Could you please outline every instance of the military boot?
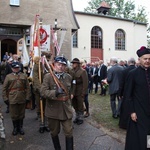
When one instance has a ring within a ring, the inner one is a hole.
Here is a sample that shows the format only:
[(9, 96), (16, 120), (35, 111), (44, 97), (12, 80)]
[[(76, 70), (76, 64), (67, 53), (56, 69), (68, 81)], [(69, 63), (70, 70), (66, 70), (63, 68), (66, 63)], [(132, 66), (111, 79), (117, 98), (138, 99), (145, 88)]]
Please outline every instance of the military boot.
[(74, 149), (73, 146), (73, 137), (66, 137), (66, 150), (73, 150)]
[(20, 121), (19, 119), (18, 130), (21, 135), (24, 135), (25, 134), (23, 128), (23, 119), (21, 119)]
[(14, 126), (13, 130), (12, 135), (14, 135), (14, 136), (18, 134), (17, 128), (18, 120), (14, 120), (16, 121), (13, 121), (13, 128)]
[(61, 150), (61, 148), (58, 135), (54, 137), (52, 137), (52, 139), (55, 150)]
[(48, 126), (45, 126), (44, 129), (45, 131), (50, 132), (50, 130)]
[(79, 114), (77, 111), (76, 114), (74, 121), (73, 119), (73, 123), (77, 123), (78, 122)]
[(84, 120), (83, 122), (83, 112), (81, 111), (78, 112), (79, 115), (77, 123), (77, 125), (83, 124)]
[(44, 117), (44, 130), (48, 132), (50, 132), (50, 130), (48, 126), (48, 118), (46, 117)]

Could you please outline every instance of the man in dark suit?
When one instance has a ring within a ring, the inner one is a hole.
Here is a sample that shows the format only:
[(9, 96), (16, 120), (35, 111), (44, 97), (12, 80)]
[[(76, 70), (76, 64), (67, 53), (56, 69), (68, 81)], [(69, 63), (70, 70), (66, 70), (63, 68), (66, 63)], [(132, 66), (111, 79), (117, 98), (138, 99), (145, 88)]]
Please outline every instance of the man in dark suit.
[[(120, 114), (121, 99), (119, 98), (119, 94), (118, 94), (120, 86), (121, 80), (123, 70), (123, 66), (122, 68), (119, 64), (118, 66), (118, 62), (117, 58), (111, 58), (111, 61), (110, 59), (112, 67), (108, 70), (107, 79), (108, 84), (109, 82), (109, 90), (111, 105), (112, 113), (112, 117), (114, 118), (118, 118), (118, 117)], [(116, 110), (116, 96), (118, 100), (118, 107)]]
[(95, 95), (97, 93), (98, 89), (98, 62), (95, 62), (94, 65), (92, 72), (92, 76), (91, 76), (93, 80), (93, 82), (95, 85)]
[(101, 87), (101, 91), (100, 95), (101, 95), (105, 96), (106, 94), (106, 89), (103, 88), (102, 80), (106, 79), (107, 75), (107, 67), (104, 65), (103, 60), (100, 60), (99, 64), (100, 62), (100, 64), (98, 72), (98, 82), (99, 82)]
[(89, 85), (88, 89), (89, 93), (92, 93), (93, 89), (93, 77), (92, 79), (93, 71), (94, 63), (91, 63), (89, 67), (88, 74)]
[(121, 83), (120, 88), (119, 96), (121, 97), (122, 101), (120, 112), (120, 116), (119, 125), (120, 128), (127, 129), (127, 126), (130, 114), (129, 106), (130, 104), (129, 105), (129, 100), (125, 99), (124, 100), (123, 94), (124, 90), (124, 86), (126, 82), (127, 76), (128, 74), (131, 70), (136, 68), (135, 65), (136, 62), (134, 58), (130, 58), (128, 61), (128, 67), (126, 67), (123, 71), (123, 75)]

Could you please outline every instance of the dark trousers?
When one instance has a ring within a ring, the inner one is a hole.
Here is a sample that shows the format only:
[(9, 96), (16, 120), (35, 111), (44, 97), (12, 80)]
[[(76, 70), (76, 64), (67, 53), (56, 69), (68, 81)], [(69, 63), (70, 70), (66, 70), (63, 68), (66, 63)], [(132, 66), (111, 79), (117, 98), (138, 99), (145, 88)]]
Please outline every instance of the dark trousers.
[(92, 93), (93, 89), (93, 79), (90, 79), (89, 84), (89, 93)]
[(25, 116), (25, 108), (26, 104), (24, 103), (22, 104), (10, 104), (9, 107), (10, 114), (13, 121), (20, 120), (22, 120)]
[(89, 111), (89, 105), (88, 98), (88, 94), (86, 94), (84, 100), (85, 105), (86, 109), (87, 114)]
[(101, 93), (99, 94), (104, 95), (106, 95), (106, 89), (103, 88), (103, 85), (101, 81), (100, 83), (101, 89)]
[(32, 104), (32, 109), (34, 109), (36, 105), (35, 102), (35, 96), (33, 91), (33, 87), (31, 83), (30, 87), (31, 91)]
[(98, 89), (98, 82), (97, 81), (93, 84), (95, 84), (95, 95), (97, 93)]
[(35, 100), (36, 106), (36, 112), (39, 113), (40, 113), (40, 93), (36, 91), (33, 90)]
[[(120, 115), (121, 99), (119, 99), (119, 97), (117, 93), (113, 94), (111, 94), (110, 97), (111, 107), (113, 116), (114, 115)], [(116, 97), (118, 101), (118, 106), (116, 106)]]

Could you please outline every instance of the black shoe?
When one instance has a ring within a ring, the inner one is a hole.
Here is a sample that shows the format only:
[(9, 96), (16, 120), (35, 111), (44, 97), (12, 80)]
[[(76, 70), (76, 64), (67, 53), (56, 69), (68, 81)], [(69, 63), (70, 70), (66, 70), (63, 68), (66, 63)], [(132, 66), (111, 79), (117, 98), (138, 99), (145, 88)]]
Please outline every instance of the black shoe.
[(44, 127), (44, 130), (48, 132), (50, 132), (50, 129), (48, 127)]
[(116, 115), (111, 116), (115, 119), (117, 119), (119, 117)]
[(17, 129), (18, 128), (14, 128), (12, 132), (12, 136), (13, 134), (14, 136), (18, 134)]
[(83, 124), (83, 120), (78, 120), (77, 123), (77, 125)]
[(90, 117), (89, 116), (90, 114), (86, 112), (86, 115), (85, 113), (84, 118)]
[(20, 132), (19, 130), (20, 135), (24, 135), (25, 133), (23, 129), (24, 128), (20, 128)]
[(73, 119), (73, 123), (77, 123), (78, 121), (77, 117), (74, 121)]
[(9, 113), (9, 108), (7, 106), (6, 113)]
[(44, 133), (45, 129), (45, 128), (41, 126), (39, 129), (40, 134), (41, 133)]

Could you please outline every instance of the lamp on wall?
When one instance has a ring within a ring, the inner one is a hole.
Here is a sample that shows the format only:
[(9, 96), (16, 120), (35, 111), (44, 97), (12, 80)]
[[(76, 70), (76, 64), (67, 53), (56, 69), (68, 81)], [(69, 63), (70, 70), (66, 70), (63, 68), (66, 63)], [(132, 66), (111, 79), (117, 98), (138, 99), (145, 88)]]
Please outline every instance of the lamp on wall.
[(30, 29), (28, 28), (24, 29), (23, 30), (23, 34), (28, 35), (30, 35)]

